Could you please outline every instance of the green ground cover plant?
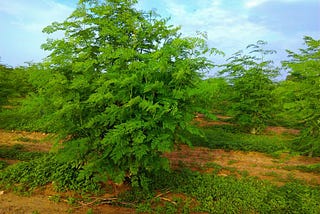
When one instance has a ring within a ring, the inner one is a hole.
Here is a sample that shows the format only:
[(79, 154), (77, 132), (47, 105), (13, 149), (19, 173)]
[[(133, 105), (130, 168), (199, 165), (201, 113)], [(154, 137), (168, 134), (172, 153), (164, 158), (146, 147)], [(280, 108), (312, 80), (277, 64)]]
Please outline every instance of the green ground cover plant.
[[(221, 213), (316, 213), (320, 212), (320, 191), (319, 187), (312, 187), (294, 179), (279, 187), (275, 186), (267, 181), (263, 181), (259, 179), (246, 176), (240, 178), (230, 175), (226, 177), (218, 175), (219, 169), (209, 174), (192, 171), (188, 169), (181, 168), (170, 172), (166, 171), (162, 171), (149, 177), (152, 188), (147, 190), (134, 187), (130, 190), (120, 194), (115, 204), (136, 208), (137, 213), (189, 213), (198, 212)], [(74, 190), (79, 192), (83, 192), (99, 194), (101, 191), (100, 187), (96, 181), (89, 177), (83, 178), (74, 165), (68, 165), (55, 159), (53, 155), (29, 161), (29, 165), (25, 162), (11, 166), (0, 172), (0, 186), (21, 193), (28, 194), (37, 187), (53, 182), (57, 190)]]
[(47, 153), (43, 152), (27, 151), (25, 150), (23, 145), (19, 144), (17, 144), (13, 146), (8, 146), (0, 145), (0, 158), (10, 159), (24, 161), (29, 161), (43, 156)]
[[(283, 186), (277, 187), (267, 182), (248, 177), (239, 179), (233, 176), (223, 177), (214, 174), (203, 174), (186, 170), (180, 170), (169, 173), (164, 172), (153, 177), (154, 190), (160, 190), (165, 198), (169, 192), (178, 196), (166, 201), (161, 200), (158, 196), (160, 192), (155, 192), (147, 194), (136, 189), (124, 194), (121, 199), (130, 202), (139, 203), (137, 211), (143, 213), (188, 213), (197, 212), (220, 213), (318, 213), (320, 210), (320, 189), (308, 186), (296, 181), (287, 183)], [(142, 197), (142, 195), (148, 195), (148, 197)], [(181, 198), (184, 199), (182, 203)]]
[(206, 138), (198, 138), (200, 137), (190, 135), (189, 137), (191, 140), (194, 146), (202, 146), (214, 149), (239, 150), (242, 151), (255, 151), (270, 154), (275, 154), (283, 152), (291, 151), (291, 145), (294, 138), (289, 136), (267, 135), (253, 135), (248, 133), (244, 133), (235, 127), (228, 125), (221, 125), (217, 126), (203, 127), (203, 131)]
[(49, 183), (53, 183), (54, 188), (58, 191), (72, 190), (85, 193), (85, 192), (98, 193), (100, 189), (99, 183), (93, 179), (94, 175), (83, 175), (79, 169), (79, 165), (75, 162), (66, 163), (57, 159), (57, 157), (51, 154), (48, 154), (42, 157), (34, 159), (28, 162), (22, 162), (9, 166), (0, 172), (0, 187), (22, 193), (31, 193), (35, 189), (42, 186), (46, 185)]
[(316, 173), (320, 174), (320, 164), (312, 164), (308, 165), (304, 165), (290, 166), (286, 166), (285, 169), (290, 170), (299, 170), (305, 172), (309, 172)]
[(1, 170), (5, 168), (9, 165), (6, 161), (0, 160), (0, 170)]

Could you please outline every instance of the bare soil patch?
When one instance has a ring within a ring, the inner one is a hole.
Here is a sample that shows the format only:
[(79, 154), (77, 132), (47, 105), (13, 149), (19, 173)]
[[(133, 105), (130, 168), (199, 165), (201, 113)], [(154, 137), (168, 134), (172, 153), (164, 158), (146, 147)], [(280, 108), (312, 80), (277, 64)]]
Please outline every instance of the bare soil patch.
[(65, 202), (56, 202), (49, 200), (50, 196), (42, 194), (33, 195), (28, 197), (24, 196), (19, 196), (15, 194), (11, 193), (5, 193), (0, 196), (0, 214), (15, 214), (38, 213), (53, 214), (68, 213), (83, 214), (87, 213), (90, 209), (96, 214), (109, 214), (120, 213), (126, 214), (135, 213), (133, 209), (121, 207), (112, 206), (108, 205), (91, 205), (85, 206), (70, 205)]
[(300, 130), (294, 129), (289, 129), (284, 127), (274, 126), (270, 126), (266, 128), (265, 132), (273, 134), (279, 134), (277, 135), (283, 134), (287, 134), (298, 135), (300, 132)]
[(213, 170), (213, 169), (210, 165), (218, 164), (224, 168), (219, 173), (222, 175), (228, 175), (236, 172), (236, 174), (247, 174), (250, 176), (255, 176), (259, 178), (273, 182), (280, 185), (291, 179), (296, 179), (303, 180), (310, 184), (316, 185), (320, 185), (320, 174), (304, 172), (297, 170), (288, 170), (287, 167), (294, 166), (308, 165), (318, 163), (320, 163), (320, 158), (311, 158), (303, 156), (291, 156), (284, 154), (279, 158), (275, 158), (262, 153), (254, 152), (228, 151), (220, 149), (212, 149), (197, 147), (192, 148), (186, 145), (182, 145), (173, 152), (166, 154), (165, 156), (170, 159), (172, 167), (177, 167), (182, 164), (194, 170), (197, 170), (209, 172)]
[(36, 132), (16, 131), (12, 131), (0, 130), (0, 145), (11, 146), (17, 145), (18, 144), (23, 145), (26, 150), (29, 151), (40, 151), (47, 152), (51, 149), (52, 145), (52, 143), (47, 139), (49, 136), (48, 134)]
[[(217, 119), (219, 119), (215, 121), (211, 120), (207, 120), (203, 114), (197, 114), (197, 115), (194, 120), (200, 127), (209, 126), (224, 125), (228, 125), (232, 126), (235, 124), (228, 122), (224, 121), (232, 118), (232, 117), (220, 115), (217, 115)], [(279, 126), (268, 126), (265, 130), (264, 132), (270, 134), (275, 134), (279, 135), (284, 134), (298, 135), (300, 132), (300, 130), (296, 129), (292, 129)]]
[(218, 115), (217, 118), (220, 119), (215, 121), (211, 120), (210, 121), (205, 119), (204, 115), (200, 114), (199, 114), (195, 117), (194, 122), (201, 127), (207, 126), (222, 125), (233, 125), (232, 123), (223, 121), (223, 119), (229, 119), (230, 117)]

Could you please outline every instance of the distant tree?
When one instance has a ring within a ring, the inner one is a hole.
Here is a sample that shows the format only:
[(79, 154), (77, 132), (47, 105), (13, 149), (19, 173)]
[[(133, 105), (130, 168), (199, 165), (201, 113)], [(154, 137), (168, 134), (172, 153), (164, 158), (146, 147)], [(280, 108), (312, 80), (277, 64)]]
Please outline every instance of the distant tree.
[(5, 65), (1, 64), (0, 65), (0, 106), (1, 106), (8, 103), (8, 98), (14, 94), (13, 85), (11, 84), (10, 77), (10, 72), (12, 72), (13, 68), (11, 68)]
[(28, 76), (27, 67), (19, 67), (13, 68), (9, 66), (1, 64), (0, 65), (0, 106), (7, 104), (13, 99), (23, 97), (32, 89), (31, 85), (28, 81)]
[(225, 79), (226, 78), (218, 77), (214, 77), (212, 78), (208, 78), (203, 80), (199, 85), (199, 93), (206, 94), (205, 98), (203, 101), (203, 105), (207, 107), (211, 112), (218, 113), (226, 113), (225, 110), (225, 103), (228, 97), (228, 93), (226, 92), (230, 90), (230, 86)]
[(43, 102), (50, 103), (51, 112), (49, 116), (51, 124), (62, 137), (67, 137), (60, 152), (61, 160), (74, 162), (75, 167), (82, 171), (81, 176), (98, 179), (111, 179), (120, 183), (126, 176), (130, 176), (134, 185), (146, 186), (147, 180), (145, 175), (161, 169), (169, 169), (168, 160), (162, 158), (161, 154), (173, 150), (175, 143), (190, 143), (184, 133), (202, 134), (191, 122), (195, 112), (208, 112), (203, 106), (202, 100), (205, 95), (196, 90), (205, 71), (212, 67), (212, 63), (203, 55), (209, 52), (214, 53), (215, 49), (209, 49), (204, 39), (200, 38), (182, 38), (178, 28), (169, 26), (166, 19), (161, 19), (152, 11), (147, 13), (139, 11), (133, 5), (138, 1), (132, 0), (107, 0), (103, 1), (87, 0), (80, 0), (76, 9), (67, 20), (61, 23), (54, 23), (43, 30), (47, 33), (64, 32), (64, 38), (54, 40), (50, 39), (42, 46), (45, 51), (52, 51), (43, 64), (43, 73), (39, 72), (38, 93), (34, 99), (41, 98)]
[(224, 69), (220, 72), (228, 81), (231, 87), (229, 92), (229, 96), (228, 100), (230, 105), (229, 108), (230, 113), (233, 117), (234, 121), (244, 129), (254, 134), (260, 133), (265, 127), (267, 122), (270, 118), (272, 112), (271, 107), (274, 99), (272, 93), (274, 86), (272, 79), (278, 75), (278, 69), (273, 66), (273, 62), (269, 60), (266, 60), (266, 56), (275, 52), (271, 50), (264, 50), (263, 47), (266, 43), (262, 41), (258, 41), (257, 44), (250, 45), (246, 48), (250, 51), (247, 55), (240, 51), (236, 53), (228, 59), (229, 63), (223, 65)]
[(290, 77), (284, 82), (279, 90), (279, 94), (281, 94), (283, 106), (286, 111), (286, 115), (291, 118), (294, 118), (295, 121), (303, 126), (302, 134), (298, 146), (299, 150), (303, 151), (309, 154), (309, 156), (320, 155), (320, 107), (319, 103), (320, 99), (320, 40), (316, 40), (310, 37), (304, 37), (306, 48), (302, 49), (297, 53), (288, 50), (289, 60), (283, 62), (283, 66), (289, 70)]

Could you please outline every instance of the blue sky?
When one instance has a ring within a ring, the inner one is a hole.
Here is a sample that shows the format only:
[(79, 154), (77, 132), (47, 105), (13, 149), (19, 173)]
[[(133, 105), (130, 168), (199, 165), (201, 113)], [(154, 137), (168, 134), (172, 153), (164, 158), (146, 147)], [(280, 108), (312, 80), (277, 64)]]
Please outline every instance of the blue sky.
[[(275, 61), (283, 60), (286, 56), (285, 49), (296, 50), (303, 47), (303, 36), (308, 35), (320, 40), (320, 0), (160, 0), (156, 1), (148, 0), (141, 0), (136, 7), (146, 10), (156, 10), (162, 17), (171, 17), (171, 24), (182, 26), (181, 32), (186, 36), (195, 35), (197, 31), (207, 32), (208, 38), (208, 42), (211, 47), (217, 48), (223, 51), (228, 55), (245, 48), (248, 44), (252, 44), (259, 40), (264, 40), (268, 42), (270, 48), (278, 51)], [(24, 62), (39, 62), (48, 54), (40, 49), (40, 45), (46, 41), (47, 35), (42, 33), (42, 29), (54, 21), (63, 21), (74, 10), (77, 0), (0, 0), (0, 51), (1, 63), (13, 66), (24, 65)]]

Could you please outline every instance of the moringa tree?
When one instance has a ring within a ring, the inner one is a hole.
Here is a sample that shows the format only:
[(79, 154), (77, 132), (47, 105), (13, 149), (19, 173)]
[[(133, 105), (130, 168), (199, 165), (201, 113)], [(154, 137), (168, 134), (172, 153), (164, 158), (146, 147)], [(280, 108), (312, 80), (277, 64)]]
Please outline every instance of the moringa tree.
[(230, 102), (230, 113), (237, 124), (247, 131), (251, 132), (252, 134), (256, 134), (262, 131), (271, 115), (272, 111), (271, 108), (274, 99), (272, 92), (274, 85), (272, 79), (278, 75), (278, 69), (273, 66), (273, 61), (266, 59), (266, 56), (275, 52), (271, 50), (265, 50), (263, 46), (267, 43), (259, 40), (256, 44), (248, 45), (249, 54), (245, 54), (241, 51), (235, 53), (232, 57), (228, 59), (229, 63), (223, 65), (224, 69), (219, 73), (225, 75), (231, 87), (228, 101)]
[(288, 50), (289, 60), (283, 62), (283, 66), (289, 70), (289, 77), (278, 90), (281, 95), (284, 108), (286, 110), (286, 114), (293, 116), (298, 123), (303, 126), (302, 134), (298, 144), (299, 150), (309, 154), (309, 156), (320, 155), (320, 108), (319, 104), (320, 96), (320, 41), (306, 36), (304, 39), (306, 47), (302, 49), (297, 53)]
[(203, 54), (216, 53), (216, 49), (208, 49), (205, 39), (201, 37), (182, 37), (179, 28), (174, 27), (167, 24), (167, 19), (161, 19), (152, 11), (146, 13), (138, 10), (135, 6), (136, 0), (80, 0), (76, 10), (62, 23), (55, 23), (45, 28), (43, 32), (51, 34), (60, 31), (64, 33), (64, 37), (60, 39), (50, 39), (41, 47), (45, 50), (51, 52), (42, 65), (44, 69), (42, 81), (38, 81), (38, 95), (46, 99), (52, 110), (49, 116), (51, 123), (62, 137), (66, 139), (59, 153), (61, 160), (74, 162), (74, 166), (81, 170), (84, 177), (99, 179), (111, 179), (120, 183), (126, 176), (130, 175), (134, 185), (146, 186), (147, 175), (160, 169), (169, 169), (168, 161), (160, 156), (165, 152), (171, 151), (176, 143), (190, 143), (184, 133), (202, 134), (191, 122), (195, 112), (209, 112), (202, 106), (206, 96), (197, 89), (204, 72), (214, 65)]
[(0, 108), (4, 105), (10, 105), (15, 104), (11, 102), (14, 101), (18, 98), (25, 97), (27, 93), (33, 90), (32, 86), (30, 85), (28, 81), (29, 75), (28, 67), (19, 67), (13, 68), (9, 66), (2, 64), (0, 64)]

